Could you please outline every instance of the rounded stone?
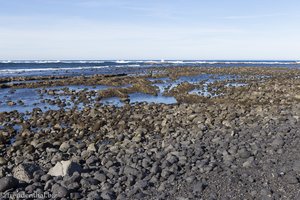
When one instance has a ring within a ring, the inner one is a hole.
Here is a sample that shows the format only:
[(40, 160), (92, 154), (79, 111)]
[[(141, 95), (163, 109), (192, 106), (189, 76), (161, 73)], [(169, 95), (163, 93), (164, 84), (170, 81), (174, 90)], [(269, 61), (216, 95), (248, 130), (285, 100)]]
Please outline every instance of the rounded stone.
[(54, 198), (62, 198), (67, 197), (69, 193), (67, 189), (66, 188), (61, 186), (57, 184), (54, 184), (52, 187), (51, 192), (52, 190), (52, 194)]

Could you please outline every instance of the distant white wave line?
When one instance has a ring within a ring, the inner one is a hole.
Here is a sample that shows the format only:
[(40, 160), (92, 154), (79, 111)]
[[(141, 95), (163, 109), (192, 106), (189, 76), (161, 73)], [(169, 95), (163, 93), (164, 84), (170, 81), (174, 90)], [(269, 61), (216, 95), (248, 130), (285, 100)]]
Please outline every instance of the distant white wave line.
[(296, 62), (284, 62), (276, 61), (272, 62), (260, 61), (249, 61), (241, 62), (235, 61), (237, 62), (228, 61), (230, 62), (218, 62), (222, 64), (222, 63), (227, 64), (264, 64), (269, 65), (278, 64), (282, 65), (281, 64), (287, 65), (289, 64), (293, 64)]
[(37, 61), (26, 60), (28, 61), (24, 60), (25, 61), (19, 60), (20, 61), (4, 60), (5, 61), (1, 60), (0, 63), (7, 64), (11, 63), (20, 64), (43, 64), (60, 63), (67, 63), (65, 64), (80, 63), (85, 64), (85, 63), (89, 64), (89, 63), (93, 64), (98, 64), (105, 63), (105, 61), (89, 60), (69, 60), (64, 61), (56, 60), (57, 61), (51, 60), (35, 60)]
[(263, 64), (270, 65), (277, 64), (281, 65), (282, 64), (286, 65), (291, 64), (299, 64), (299, 62), (289, 61), (194, 61), (176, 60), (165, 60), (167, 61), (161, 60), (162, 61), (154, 60), (136, 61), (127, 61), (124, 60), (120, 61), (114, 61), (119, 64), (136, 63), (155, 64)]
[(268, 65), (277, 64), (300, 64), (300, 62), (298, 61), (212, 61), (207, 61), (197, 60), (193, 61), (181, 60), (160, 60), (162, 61), (154, 60), (116, 60), (118, 61), (109, 60), (105, 61), (101, 60), (38, 60), (34, 61), (30, 60), (23, 60), (25, 61), (19, 60), (20, 61), (12, 60), (2, 60), (0, 63), (5, 64), (15, 63), (16, 64), (42, 64), (61, 63), (70, 64), (74, 63), (89, 64), (99, 64), (107, 62), (114, 62), (118, 64), (140, 63), (151, 64), (264, 64)]
[(27, 69), (8, 69), (0, 70), (0, 73), (12, 73), (25, 72), (42, 71), (53, 71), (70, 70), (74, 70), (91, 69), (96, 69), (107, 68), (110, 66), (94, 66), (90, 67), (78, 67), (62, 68), (43, 68)]
[(122, 64), (126, 64), (132, 62), (132, 61), (118, 60), (119, 61), (115, 61), (115, 63)]
[(276, 64), (293, 64), (297, 62), (292, 62), (274, 61), (165, 61), (165, 63), (176, 64), (267, 64), (271, 65)]
[[(105, 63), (105, 61), (79, 61), (79, 63)], [(66, 62), (68, 61), (63, 61)], [(73, 62), (75, 62), (74, 60)], [(71, 61), (71, 63), (72, 63), (72, 62)]]
[(271, 61), (166, 61), (162, 62), (156, 61), (156, 63), (160, 63), (175, 64), (257, 64), (272, 65), (276, 64), (283, 65), (297, 64), (297, 62), (291, 62)]

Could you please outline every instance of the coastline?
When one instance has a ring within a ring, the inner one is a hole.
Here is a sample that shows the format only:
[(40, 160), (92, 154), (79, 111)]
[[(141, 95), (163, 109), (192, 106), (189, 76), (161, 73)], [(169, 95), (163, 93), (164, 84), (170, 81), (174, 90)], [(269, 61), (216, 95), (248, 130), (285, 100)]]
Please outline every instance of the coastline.
[[(0, 113), (0, 152), (0, 192), (8, 191), (14, 193), (21, 191), (32, 192), (49, 192), (59, 198), (69, 198), (74, 199), (87, 196), (91, 198), (100, 196), (104, 199), (193, 199), (198, 198), (207, 199), (232, 198), (241, 199), (258, 197), (291, 198), (296, 198), (298, 194), (300, 166), (299, 150), (300, 82), (300, 69), (243, 67), (221, 68), (197, 67), (151, 68), (145, 75), (129, 76), (125, 74), (111, 75), (44, 77), (42, 82), (25, 82), (29, 80), (36, 81), (41, 77), (0, 78), (0, 88), (6, 88), (10, 90), (27, 89), (38, 89), (42, 100), (47, 95), (53, 96), (59, 109), (42, 111), (39, 107), (25, 115), (15, 111)], [(155, 96), (170, 96), (176, 99), (176, 103), (168, 104), (139, 103), (131, 104), (130, 93), (143, 93)], [(80, 85), (87, 86), (104, 85), (109, 87), (103, 89), (69, 90), (65, 88), (72, 85)], [(112, 105), (103, 105), (101, 99), (118, 97), (123, 104), (119, 107)], [(57, 164), (68, 160), (73, 161), (65, 174), (59, 174)], [(190, 92), (195, 89), (207, 92), (207, 96)], [(13, 175), (8, 185), (3, 179), (9, 175)], [(57, 100), (63, 96), (70, 96), (65, 102)], [(12, 81), (25, 81), (8, 85)], [(58, 86), (64, 87), (57, 89), (46, 89)], [(230, 87), (236, 83), (244, 85)], [(73, 105), (67, 108), (68, 101)]]

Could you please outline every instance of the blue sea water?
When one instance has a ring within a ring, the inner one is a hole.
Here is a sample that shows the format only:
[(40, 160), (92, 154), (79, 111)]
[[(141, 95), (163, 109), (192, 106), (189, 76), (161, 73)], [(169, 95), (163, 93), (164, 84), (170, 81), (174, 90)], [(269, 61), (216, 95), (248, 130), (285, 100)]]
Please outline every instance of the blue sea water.
[[(177, 61), (173, 60), (165, 61), (132, 61), (102, 61), (91, 60), (87, 61), (0, 61), (0, 77), (37, 76), (47, 76), (51, 75), (70, 76), (102, 74), (142, 74), (150, 67), (175, 67), (179, 66), (220, 67), (276, 67), (299, 68), (300, 63), (295, 61), (199, 61), (191, 60)], [(40, 88), (31, 89), (27, 88), (13, 90), (8, 88), (0, 89), (0, 112), (8, 112), (16, 110), (22, 113), (30, 112), (36, 107), (40, 108), (44, 111), (49, 110), (57, 110), (61, 108), (57, 105), (53, 105), (43, 101), (46, 99), (54, 101), (59, 100), (66, 103), (65, 109), (70, 109), (75, 106), (80, 109), (86, 106), (93, 106), (95, 99), (91, 97), (91, 103), (86, 105), (81, 103), (76, 105), (70, 101), (70, 95), (53, 96), (45, 94), (41, 96), (38, 91)], [(153, 82), (153, 85), (159, 87), (159, 94), (155, 96), (139, 93), (134, 93), (129, 95), (130, 103), (141, 103), (139, 102), (172, 104), (177, 103), (175, 97), (164, 96), (164, 92), (168, 91), (174, 87), (184, 82), (195, 83), (204, 82), (204, 89), (194, 89), (188, 93), (206, 96), (212, 96), (207, 90), (207, 85), (219, 80), (230, 80), (234, 81), (226, 86), (230, 87), (243, 87), (245, 84), (238, 82), (238, 76), (203, 74), (195, 76), (184, 76), (180, 77), (176, 80), (171, 80), (168, 78), (148, 79)], [(110, 86), (101, 85), (93, 86), (73, 85), (48, 88), (45, 89), (54, 89), (62, 93), (62, 88), (66, 87), (73, 91), (88, 90), (92, 90), (96, 91), (106, 89)], [(111, 97), (113, 98), (103, 99), (99, 102), (105, 105), (110, 105), (121, 106), (125, 104), (117, 97)], [(18, 103), (14, 106), (10, 106), (6, 103), (10, 101), (17, 102), (21, 100), (25, 105)], [(21, 81), (13, 81), (7, 84), (13, 84)], [(160, 83), (155, 83), (156, 80), (160, 80)], [(121, 87), (129, 87), (129, 85), (125, 85)], [(32, 80), (35, 81), (43, 81), (41, 80)]]
[(70, 76), (84, 75), (103, 74), (114, 74), (125, 73), (130, 74), (141, 73), (148, 67), (161, 67), (188, 66), (211, 67), (263, 67), (261, 66), (270, 67), (289, 67), (291, 68), (300, 67), (300, 62), (294, 61), (249, 61), (243, 60), (239, 61), (221, 60), (210, 61), (200, 60), (160, 60), (122, 60), (118, 61), (108, 60), (68, 60), (56, 61), (52, 60), (22, 61), (2, 61), (0, 63), (0, 77), (29, 76), (63, 75)]

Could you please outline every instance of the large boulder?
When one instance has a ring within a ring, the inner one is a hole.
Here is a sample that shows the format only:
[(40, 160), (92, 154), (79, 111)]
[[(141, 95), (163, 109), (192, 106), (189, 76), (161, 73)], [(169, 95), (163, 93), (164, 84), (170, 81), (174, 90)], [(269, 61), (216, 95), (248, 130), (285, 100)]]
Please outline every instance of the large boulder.
[(17, 179), (11, 176), (6, 176), (8, 177), (4, 177), (0, 179), (0, 192), (4, 192), (10, 189), (15, 188), (17, 187), (19, 183)]
[(19, 165), (13, 169), (13, 176), (17, 179), (21, 181), (23, 181), (29, 183), (33, 178), (33, 173), (36, 171), (40, 170), (40, 167), (33, 163), (24, 163)]
[(82, 172), (82, 168), (79, 164), (74, 162), (70, 160), (66, 161), (62, 161), (57, 163), (54, 167), (49, 170), (48, 174), (52, 176), (62, 176), (62, 177), (66, 175), (73, 176), (71, 175), (75, 172), (81, 173)]

